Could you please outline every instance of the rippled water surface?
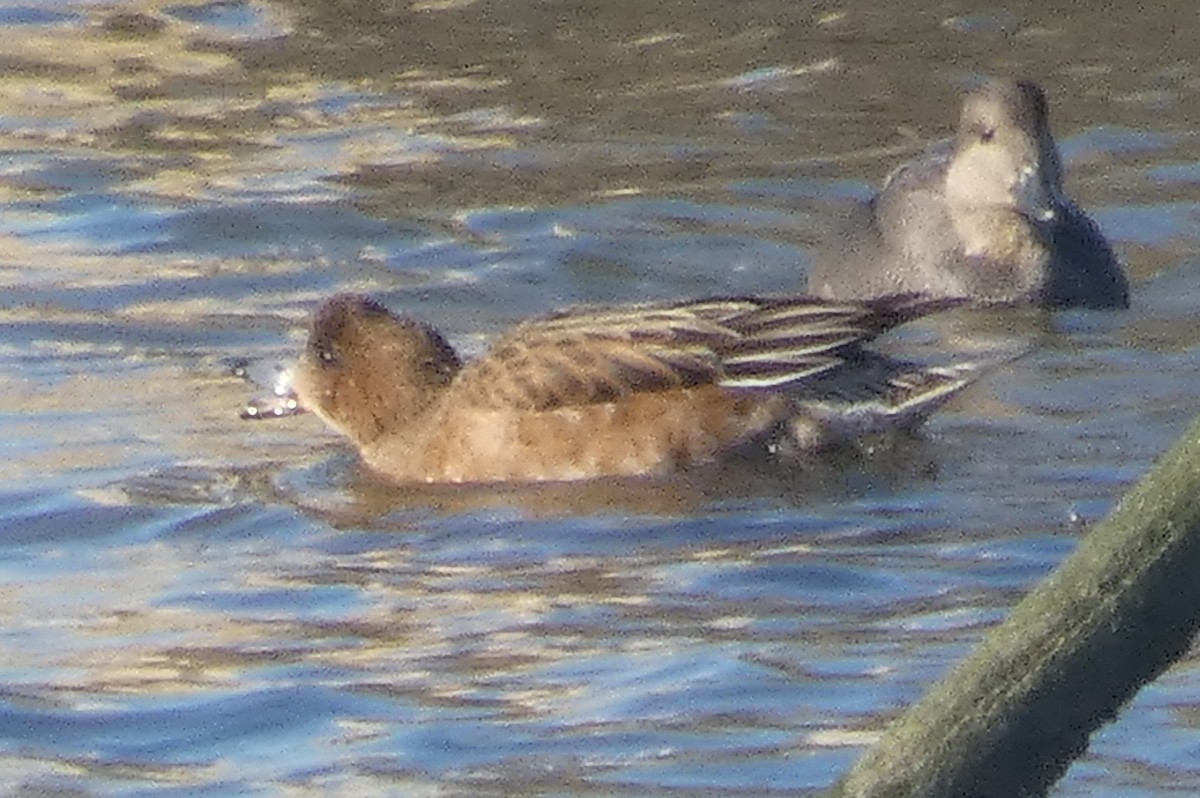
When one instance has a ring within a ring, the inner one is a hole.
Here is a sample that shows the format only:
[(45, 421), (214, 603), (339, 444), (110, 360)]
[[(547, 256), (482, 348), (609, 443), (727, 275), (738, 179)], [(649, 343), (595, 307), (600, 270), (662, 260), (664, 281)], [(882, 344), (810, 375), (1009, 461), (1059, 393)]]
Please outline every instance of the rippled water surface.
[[(687, 796), (805, 794), (831, 785), (891, 718), (972, 647), (1182, 431), (1200, 406), (1200, 73), (1195, 48), (1200, 22), (1193, 5), (1043, 11), (1040, 4), (629, 3), (438, 0), (403, 2), (58, 2), (0, 3), (0, 614), (0, 789), (11, 795), (404, 795)], [(889, 345), (931, 359), (1009, 357), (934, 419), (922, 439), (850, 462), (799, 471), (740, 464), (668, 481), (422, 492), (383, 487), (357, 471), (352, 453), (310, 417), (251, 425), (236, 414), (252, 389), (230, 373), (234, 361), (279, 362), (295, 351), (310, 307), (332, 290), (369, 290), (397, 309), (435, 322), (470, 352), (514, 320), (570, 302), (799, 289), (815, 243), (844, 206), (955, 121), (960, 90), (985, 74), (1027, 74), (1046, 84), (1073, 194), (1095, 214), (1131, 268), (1134, 308), (1127, 313), (957, 314), (901, 332)], [(1058, 786), (1059, 795), (1150, 796), (1200, 792), (1200, 667), (1188, 658), (1141, 694)]]

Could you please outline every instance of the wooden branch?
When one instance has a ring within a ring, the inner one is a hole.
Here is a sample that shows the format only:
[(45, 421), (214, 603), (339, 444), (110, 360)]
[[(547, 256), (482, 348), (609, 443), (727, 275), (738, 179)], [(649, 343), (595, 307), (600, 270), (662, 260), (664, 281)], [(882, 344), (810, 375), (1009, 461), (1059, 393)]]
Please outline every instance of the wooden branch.
[(1091, 732), (1114, 717), (1125, 702), (1187, 651), (1200, 622), (1200, 419), (1140, 483), (1130, 491), (1111, 514), (1081, 541), (1078, 550), (1016, 606), (1008, 620), (990, 633), (973, 654), (898, 719), (829, 794), (841, 798), (1013, 798), (1044, 795), (1086, 749)]

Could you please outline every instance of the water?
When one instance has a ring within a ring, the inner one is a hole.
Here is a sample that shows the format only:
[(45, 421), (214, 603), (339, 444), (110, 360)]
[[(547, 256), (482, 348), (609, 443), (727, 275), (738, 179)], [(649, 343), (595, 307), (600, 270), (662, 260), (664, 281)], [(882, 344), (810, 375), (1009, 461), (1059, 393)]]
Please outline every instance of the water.
[[(1181, 432), (1199, 406), (1200, 92), (1192, 5), (1044, 11), (1037, 3), (912, 5), (759, 3), (571, 4), (452, 1), (407, 3), (0, 3), (0, 495), (0, 789), (20, 796), (260, 795), (679, 796), (809, 794), (832, 784), (897, 713), (975, 644)], [(893, 345), (935, 360), (1018, 352), (934, 418), (922, 440), (857, 462), (793, 473), (742, 464), (667, 481), (475, 490), (389, 489), (357, 471), (352, 454), (310, 417), (253, 425), (236, 417), (251, 389), (229, 373), (234, 360), (280, 361), (296, 350), (311, 305), (333, 290), (364, 290), (439, 325), (469, 352), (516, 319), (570, 302), (797, 289), (816, 241), (848, 199), (865, 195), (894, 165), (952, 127), (960, 89), (980, 74), (1029, 74), (1046, 84), (1073, 194), (1095, 214), (1131, 267), (1134, 307), (1129, 313), (977, 314), (906, 330)], [(1199, 669), (1190, 657), (1140, 694), (1060, 784), (1057, 795), (1148, 796), (1197, 792)]]

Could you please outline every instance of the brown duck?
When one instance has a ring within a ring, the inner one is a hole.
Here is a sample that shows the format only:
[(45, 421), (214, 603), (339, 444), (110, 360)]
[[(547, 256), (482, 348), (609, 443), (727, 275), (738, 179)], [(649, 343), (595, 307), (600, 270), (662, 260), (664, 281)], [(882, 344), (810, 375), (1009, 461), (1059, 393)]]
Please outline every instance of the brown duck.
[(688, 302), (574, 309), (517, 325), (477, 359), (465, 364), (441, 335), (424, 323), (394, 315), (373, 299), (357, 294), (338, 294), (324, 301), (314, 313), (306, 347), (291, 377), (297, 401), (352, 441), (369, 468), (396, 482), (474, 482), (574, 480), (604, 476), (658, 474), (713, 460), (744, 445), (809, 450), (865, 434), (915, 426), (971, 380), (970, 369), (918, 368), (862, 349), (863, 343), (901, 323), (957, 303), (909, 296), (862, 302), (839, 302), (810, 298), (722, 298)]

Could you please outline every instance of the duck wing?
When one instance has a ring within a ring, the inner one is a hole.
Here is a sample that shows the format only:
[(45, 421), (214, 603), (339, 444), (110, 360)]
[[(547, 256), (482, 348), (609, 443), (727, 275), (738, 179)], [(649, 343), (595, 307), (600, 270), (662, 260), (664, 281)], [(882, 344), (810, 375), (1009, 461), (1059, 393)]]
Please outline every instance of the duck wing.
[(617, 401), (640, 394), (715, 385), (734, 390), (791, 390), (840, 368), (854, 368), (863, 343), (905, 321), (960, 303), (956, 300), (934, 300), (908, 295), (864, 302), (836, 302), (807, 297), (760, 298), (738, 297), (617, 307), (571, 309), (519, 325), (498, 340), (486, 354), (465, 366), (449, 388), (454, 402), (481, 409), (543, 411)]

